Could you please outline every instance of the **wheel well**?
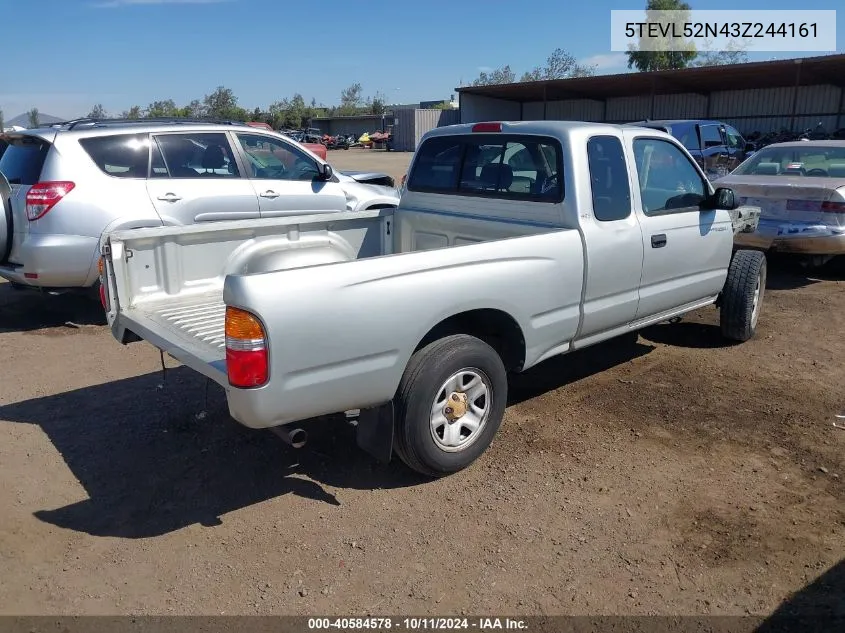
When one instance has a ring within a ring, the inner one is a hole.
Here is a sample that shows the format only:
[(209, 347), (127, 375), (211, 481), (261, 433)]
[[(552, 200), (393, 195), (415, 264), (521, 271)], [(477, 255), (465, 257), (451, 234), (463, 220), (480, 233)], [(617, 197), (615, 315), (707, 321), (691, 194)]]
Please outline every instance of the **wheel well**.
[(525, 358), (525, 340), (520, 327), (510, 315), (500, 310), (492, 309), (478, 309), (457, 314), (445, 319), (436, 325), (425, 335), (416, 348), (415, 352), (436, 340), (452, 334), (467, 334), (483, 340), (497, 351), (509, 371), (517, 371), (522, 368)]

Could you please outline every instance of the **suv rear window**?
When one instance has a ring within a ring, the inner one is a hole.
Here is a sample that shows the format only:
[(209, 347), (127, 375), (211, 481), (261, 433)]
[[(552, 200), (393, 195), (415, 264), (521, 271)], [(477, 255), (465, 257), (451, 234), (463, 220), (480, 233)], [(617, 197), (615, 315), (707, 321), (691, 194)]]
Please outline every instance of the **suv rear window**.
[(26, 136), (21, 138), (9, 139), (9, 145), (0, 158), (0, 170), (6, 177), (10, 184), (33, 185), (39, 181), (43, 165), (50, 148), (50, 143), (36, 137)]
[(418, 151), (414, 167), (408, 181), (408, 190), (456, 195), (465, 195), (546, 202), (560, 202), (563, 198), (562, 175), (562, 153), (559, 142), (552, 138), (533, 136), (471, 134), (470, 135), (434, 137), (425, 141)]
[(125, 134), (93, 137), (82, 139), (79, 142), (100, 170), (111, 176), (121, 178), (146, 178), (148, 168), (150, 143), (148, 134)]

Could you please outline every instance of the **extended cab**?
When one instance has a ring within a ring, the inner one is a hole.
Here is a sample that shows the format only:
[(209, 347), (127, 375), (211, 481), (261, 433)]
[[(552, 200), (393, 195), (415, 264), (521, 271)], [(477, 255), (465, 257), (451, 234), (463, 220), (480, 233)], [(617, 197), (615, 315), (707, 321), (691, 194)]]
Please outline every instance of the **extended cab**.
[(426, 133), (413, 159), (398, 209), (133, 230), (108, 234), (103, 243), (107, 315), (115, 336), (122, 342), (143, 338), (226, 388), (230, 415), (249, 428), (276, 427), (327, 414), (358, 411), (358, 445), (386, 460), (394, 452), (411, 468), (431, 476), (443, 476), (468, 466), (488, 447), (502, 420), (507, 400), (507, 372), (521, 372), (549, 358), (598, 343), (715, 303), (721, 307), (721, 329), (727, 338), (744, 342), (756, 331), (766, 279), (766, 261), (762, 252), (734, 250), (734, 232), (755, 229), (760, 209), (738, 209), (731, 189), (715, 190), (682, 145), (667, 133), (650, 129), (575, 122), (514, 122), (448, 126)]

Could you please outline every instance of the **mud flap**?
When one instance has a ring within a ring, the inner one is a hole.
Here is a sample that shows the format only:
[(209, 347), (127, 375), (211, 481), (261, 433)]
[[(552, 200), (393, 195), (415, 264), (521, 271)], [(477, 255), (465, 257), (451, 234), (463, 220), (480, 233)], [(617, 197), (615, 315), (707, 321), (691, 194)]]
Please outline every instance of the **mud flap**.
[(390, 463), (392, 452), (394, 429), (394, 414), (393, 403), (390, 402), (379, 407), (361, 410), (358, 418), (356, 439), (358, 447), (383, 463)]

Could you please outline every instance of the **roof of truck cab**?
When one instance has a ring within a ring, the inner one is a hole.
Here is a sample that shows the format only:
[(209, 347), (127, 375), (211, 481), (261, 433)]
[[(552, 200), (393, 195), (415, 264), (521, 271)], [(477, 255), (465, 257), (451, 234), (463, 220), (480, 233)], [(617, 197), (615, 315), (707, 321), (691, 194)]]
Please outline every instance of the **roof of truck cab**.
[[(501, 132), (483, 132), (490, 134), (529, 134), (553, 136), (565, 136), (575, 133), (592, 133), (600, 134), (612, 130), (619, 132), (636, 127), (628, 124), (618, 124), (576, 121), (555, 121), (540, 120), (536, 121), (501, 121), (481, 122), (485, 123), (500, 123), (502, 127)], [(473, 129), (479, 122), (474, 123), (458, 124), (436, 128), (426, 133), (423, 138), (468, 134), (474, 134)], [(655, 132), (662, 134), (667, 133), (648, 127), (642, 127), (642, 131)]]

